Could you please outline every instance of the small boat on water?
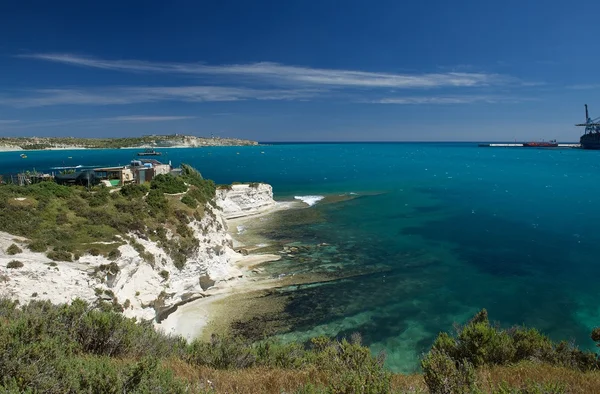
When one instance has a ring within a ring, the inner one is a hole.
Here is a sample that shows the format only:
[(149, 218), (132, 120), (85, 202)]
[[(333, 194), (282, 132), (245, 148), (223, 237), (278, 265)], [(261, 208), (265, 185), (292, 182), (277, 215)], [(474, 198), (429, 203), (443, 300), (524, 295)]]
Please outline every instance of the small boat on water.
[(160, 156), (161, 154), (160, 152), (156, 152), (154, 149), (146, 149), (142, 152), (138, 152), (137, 155), (138, 156)]
[(23, 158), (27, 158), (27, 155), (23, 154), (21, 154), (20, 157)]
[(554, 147), (558, 147), (558, 144), (556, 140), (551, 140), (547, 142), (544, 141), (540, 142), (529, 142), (523, 143), (523, 147), (534, 147), (541, 148)]

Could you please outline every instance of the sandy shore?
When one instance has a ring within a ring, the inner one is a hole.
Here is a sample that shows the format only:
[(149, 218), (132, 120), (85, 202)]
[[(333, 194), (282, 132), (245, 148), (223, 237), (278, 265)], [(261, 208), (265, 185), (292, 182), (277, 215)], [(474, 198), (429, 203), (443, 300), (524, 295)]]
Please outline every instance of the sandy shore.
[[(182, 336), (189, 340), (196, 338), (209, 339), (211, 334), (232, 332), (232, 324), (236, 326), (237, 330), (245, 333), (255, 331), (280, 331), (286, 329), (285, 308), (289, 301), (287, 295), (279, 294), (277, 289), (291, 286), (322, 283), (340, 279), (339, 275), (329, 275), (325, 273), (313, 273), (286, 275), (275, 277), (269, 275), (259, 266), (281, 259), (280, 244), (259, 234), (258, 229), (269, 228), (277, 217), (273, 214), (282, 210), (307, 208), (309, 204), (297, 200), (280, 202), (273, 208), (255, 215), (227, 220), (229, 232), (234, 241), (234, 248), (249, 253), (232, 262), (243, 274), (242, 276), (219, 284), (205, 292), (206, 297), (193, 301), (179, 307), (159, 324), (155, 326), (168, 333)], [(333, 203), (355, 198), (355, 195), (342, 195), (338, 196), (326, 196), (322, 203)], [(266, 296), (278, 293), (277, 297)]]
[[(251, 293), (255, 293), (286, 285), (289, 280), (268, 277), (260, 274), (260, 270), (255, 269), (260, 265), (281, 259), (280, 254), (250, 254), (240, 256), (232, 262), (244, 275), (225, 282), (220, 282), (205, 292), (205, 297), (180, 306), (160, 323), (155, 324), (156, 328), (164, 331), (165, 333), (182, 336), (189, 340), (206, 335), (207, 327), (212, 326), (214, 330), (218, 326), (220, 330), (235, 320), (240, 310), (229, 302), (231, 298), (240, 299)], [(257, 248), (253, 245), (244, 244), (237, 240), (238, 229), (242, 227), (281, 210), (304, 207), (304, 204), (293, 202), (279, 202), (276, 206), (264, 212), (246, 217), (227, 220), (229, 231), (234, 239), (235, 248), (242, 248), (246, 246), (251, 250)]]

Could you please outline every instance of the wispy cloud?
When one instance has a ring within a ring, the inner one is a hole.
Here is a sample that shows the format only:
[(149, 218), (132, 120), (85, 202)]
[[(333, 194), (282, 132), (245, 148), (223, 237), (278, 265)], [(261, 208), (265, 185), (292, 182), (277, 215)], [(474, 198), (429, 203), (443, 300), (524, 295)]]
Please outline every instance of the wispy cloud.
[(20, 55), (19, 57), (48, 61), (77, 66), (128, 72), (160, 73), (205, 76), (227, 76), (251, 78), (274, 83), (290, 85), (341, 87), (383, 88), (413, 89), (418, 88), (453, 87), (471, 87), (516, 84), (521, 83), (517, 78), (491, 73), (469, 72), (418, 73), (417, 74), (373, 72), (337, 69), (328, 69), (283, 65), (278, 63), (264, 62), (245, 64), (219, 65), (208, 65), (200, 63), (167, 63), (132, 60), (111, 60), (67, 54), (47, 53), (49, 54), (38, 54)]
[(513, 97), (492, 96), (474, 95), (465, 95), (461, 96), (433, 96), (425, 97), (421, 96), (399, 97), (390, 97), (369, 101), (369, 103), (380, 104), (414, 105), (427, 104), (458, 104), (483, 103), (513, 102), (514, 103), (522, 101), (524, 99)]
[(18, 120), (9, 120), (11, 119), (6, 120), (0, 119), (0, 125), (7, 124), (13, 124), (21, 122)]
[(579, 84), (568, 86), (569, 89), (579, 90), (583, 90), (600, 89), (600, 83), (593, 83), (589, 84)]
[(207, 102), (250, 100), (297, 100), (309, 98), (317, 94), (318, 90), (300, 89), (291, 90), (273, 89), (264, 90), (258, 89), (225, 87), (217, 86), (178, 86), (174, 87), (113, 87), (98, 89), (43, 89), (23, 91), (11, 96), (0, 96), (0, 105), (6, 105), (20, 108), (39, 107), (57, 105), (111, 105), (144, 103), (164, 101)]
[(156, 116), (134, 115), (130, 115), (128, 116), (120, 116), (109, 118), (102, 118), (103, 120), (121, 122), (158, 122), (171, 121), (191, 119), (195, 119), (195, 116)]
[[(122, 116), (91, 118), (79, 118), (57, 119), (43, 119), (27, 121), (16, 121), (6, 122), (4, 128), (9, 129), (22, 129), (46, 127), (58, 127), (72, 125), (94, 125), (103, 124), (126, 123), (166, 122), (183, 120), (196, 119), (196, 116), (175, 116), (147, 115), (124, 115)], [(0, 126), (4, 125), (0, 119)]]

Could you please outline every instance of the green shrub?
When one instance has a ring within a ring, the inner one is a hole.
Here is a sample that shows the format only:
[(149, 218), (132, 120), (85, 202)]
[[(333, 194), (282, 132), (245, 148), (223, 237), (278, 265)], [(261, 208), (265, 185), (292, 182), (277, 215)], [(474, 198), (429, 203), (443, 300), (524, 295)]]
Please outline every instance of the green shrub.
[(148, 194), (146, 198), (146, 202), (148, 205), (150, 214), (155, 217), (166, 213), (168, 209), (168, 202), (161, 190), (153, 189)]
[(130, 199), (138, 199), (146, 195), (149, 189), (148, 185), (144, 184), (135, 184), (131, 183), (123, 186), (120, 190), (120, 194)]
[(64, 250), (51, 250), (53, 251), (49, 251), (46, 255), (49, 259), (56, 261), (72, 261), (72, 253)]
[(109, 264), (102, 264), (96, 267), (95, 267), (94, 271), (97, 272), (105, 272), (109, 274), (114, 275), (118, 274), (120, 272), (120, 268), (116, 262), (112, 262)]
[(159, 174), (153, 178), (150, 184), (150, 188), (154, 190), (158, 190), (164, 193), (169, 194), (173, 194), (182, 193), (187, 191), (187, 187), (184, 181), (181, 177), (176, 177), (170, 174)]
[(584, 352), (564, 342), (555, 344), (547, 337), (536, 330), (519, 327), (514, 327), (507, 330), (492, 326), (488, 319), (487, 311), (484, 309), (475, 315), (467, 324), (460, 328), (456, 337), (452, 337), (445, 333), (439, 334), (433, 344), (431, 352), (436, 354), (426, 358), (430, 364), (434, 361), (440, 366), (442, 356), (453, 361), (457, 368), (461, 365), (472, 364), (475, 368), (486, 365), (508, 365), (527, 360), (531, 360), (585, 371), (595, 369), (600, 366), (597, 356), (590, 352)]
[(38, 241), (32, 241), (28, 244), (28, 248), (32, 251), (34, 252), (38, 252), (42, 253), (46, 251), (48, 247), (46, 243), (40, 240), (36, 240)]
[(108, 254), (108, 259), (113, 260), (115, 260), (121, 257), (121, 253), (119, 249), (112, 249)]
[(195, 198), (191, 197), (188, 193), (181, 198), (181, 202), (190, 207), (191, 208), (195, 209), (198, 205), (198, 201)]
[(13, 260), (9, 262), (6, 267), (10, 269), (15, 269), (22, 268), (24, 265), (24, 263), (20, 261), (16, 260)]
[(421, 360), (421, 366), (423, 370), (424, 379), (431, 394), (452, 394), (471, 393), (475, 380), (475, 372), (473, 366), (467, 361), (457, 362), (444, 352), (433, 349)]
[(88, 253), (93, 256), (98, 256), (102, 253), (101, 252), (98, 248), (92, 248), (88, 250)]
[(159, 274), (164, 281), (168, 280), (169, 276), (169, 272), (165, 270), (161, 270)]
[(99, 188), (92, 192), (84, 194), (83, 195), (88, 201), (89, 207), (98, 207), (106, 205), (110, 197), (110, 193), (108, 188), (104, 185), (100, 185)]
[(246, 368), (255, 365), (256, 358), (249, 344), (238, 338), (228, 338), (212, 335), (210, 342), (196, 340), (191, 343), (187, 351), (187, 360), (192, 364), (206, 366), (218, 369), (235, 369)]
[(13, 243), (6, 249), (6, 253), (9, 255), (15, 255), (21, 253), (22, 253), (22, 249), (20, 247)]

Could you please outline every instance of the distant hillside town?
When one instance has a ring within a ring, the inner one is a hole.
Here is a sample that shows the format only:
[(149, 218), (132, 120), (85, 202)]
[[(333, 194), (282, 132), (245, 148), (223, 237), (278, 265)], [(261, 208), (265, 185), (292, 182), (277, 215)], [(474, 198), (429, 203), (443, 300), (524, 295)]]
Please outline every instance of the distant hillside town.
[(86, 138), (64, 137), (0, 137), (0, 150), (29, 150), (52, 149), (99, 149), (142, 148), (183, 147), (222, 146), (236, 146), (259, 145), (256, 141), (231, 138), (209, 137), (200, 137), (177, 134), (170, 135), (150, 135), (139, 137), (113, 138)]

